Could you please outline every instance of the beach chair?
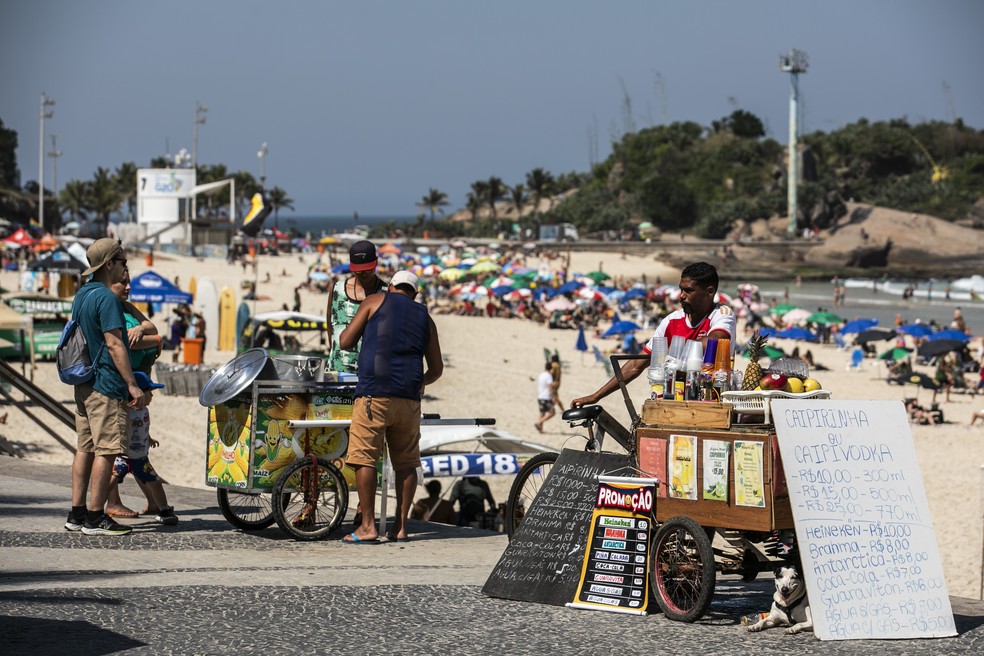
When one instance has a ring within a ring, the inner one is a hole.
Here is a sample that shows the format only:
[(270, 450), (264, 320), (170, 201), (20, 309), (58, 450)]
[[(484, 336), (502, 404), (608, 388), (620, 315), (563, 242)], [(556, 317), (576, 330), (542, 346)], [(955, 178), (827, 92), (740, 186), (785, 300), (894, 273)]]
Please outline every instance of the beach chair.
[(613, 371), (612, 366), (609, 359), (605, 358), (596, 345), (592, 347), (596, 361), (602, 364), (608, 376), (612, 376), (614, 372)]
[(846, 367), (846, 371), (861, 371), (863, 362), (864, 354), (863, 350), (859, 347), (856, 347), (851, 354), (851, 358)]

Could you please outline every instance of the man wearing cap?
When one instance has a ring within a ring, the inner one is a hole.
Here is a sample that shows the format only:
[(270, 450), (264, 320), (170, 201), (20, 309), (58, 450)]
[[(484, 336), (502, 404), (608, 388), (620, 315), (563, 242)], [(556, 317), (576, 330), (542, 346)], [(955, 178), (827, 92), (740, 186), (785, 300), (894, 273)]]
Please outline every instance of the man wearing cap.
[(66, 530), (83, 532), (88, 535), (124, 535), (132, 530), (118, 524), (103, 512), (116, 456), (127, 453), (129, 438), (128, 410), (142, 408), (145, 404), (144, 395), (131, 370), (122, 304), (111, 288), (126, 279), (128, 262), (120, 242), (110, 237), (96, 240), (86, 251), (90, 267), (82, 274), (93, 276), (78, 292), (73, 303), (72, 317), (77, 320), (86, 338), (94, 373), (91, 381), (74, 387), (78, 444), (72, 467), (72, 509), (65, 524)]
[(355, 531), (342, 539), (347, 543), (379, 543), (379, 537), (375, 524), (376, 465), (385, 437), (396, 478), (397, 515), (392, 530), (386, 533), (390, 540), (407, 541), (406, 522), (409, 515), (417, 482), (416, 468), (420, 465), (419, 443), (420, 433), (420, 401), (424, 386), (435, 382), (443, 374), (443, 361), (436, 327), (425, 306), (414, 301), (418, 290), (418, 277), (409, 271), (399, 271), (392, 277), (386, 293), (370, 296), (360, 306), (357, 313), (338, 340), (342, 348), (351, 348), (363, 339), (358, 364), (359, 381), (356, 386), (347, 463), (355, 469), (362, 521)]
[(363, 301), (369, 296), (384, 291), (385, 286), (376, 274), (377, 256), (375, 247), (370, 241), (362, 240), (349, 247), (350, 262), (349, 267), (353, 275), (345, 279), (342, 285), (337, 285), (333, 279), (328, 285), (327, 334), (330, 345), (328, 360), (326, 364), (327, 370), (348, 373), (357, 373), (359, 354), (359, 343), (355, 344), (350, 351), (339, 346), (339, 338), (342, 332), (351, 322)]

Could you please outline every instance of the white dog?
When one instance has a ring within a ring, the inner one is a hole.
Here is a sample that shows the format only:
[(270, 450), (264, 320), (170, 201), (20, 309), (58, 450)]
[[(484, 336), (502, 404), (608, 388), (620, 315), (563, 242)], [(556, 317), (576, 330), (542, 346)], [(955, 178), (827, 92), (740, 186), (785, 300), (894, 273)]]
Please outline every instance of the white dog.
[(807, 630), (813, 630), (813, 623), (811, 610), (809, 606), (805, 581), (800, 577), (796, 569), (792, 567), (783, 567), (776, 570), (775, 575), (775, 583), (776, 591), (773, 597), (774, 601), (768, 616), (749, 626), (748, 631), (756, 632), (777, 626), (787, 626), (785, 633), (794, 634)]

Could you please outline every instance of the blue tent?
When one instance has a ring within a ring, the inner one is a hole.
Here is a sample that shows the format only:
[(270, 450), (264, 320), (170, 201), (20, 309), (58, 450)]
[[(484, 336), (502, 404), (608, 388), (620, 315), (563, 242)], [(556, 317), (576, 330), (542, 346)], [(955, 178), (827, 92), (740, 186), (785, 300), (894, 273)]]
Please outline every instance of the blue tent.
[(131, 279), (129, 299), (132, 302), (168, 303), (191, 304), (194, 296), (190, 293), (182, 291), (170, 281), (151, 271), (147, 271)]

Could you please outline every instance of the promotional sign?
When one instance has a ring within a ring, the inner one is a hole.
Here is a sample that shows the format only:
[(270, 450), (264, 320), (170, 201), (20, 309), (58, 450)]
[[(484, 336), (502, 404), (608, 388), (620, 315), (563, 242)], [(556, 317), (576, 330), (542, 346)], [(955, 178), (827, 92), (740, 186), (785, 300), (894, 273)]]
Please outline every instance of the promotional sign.
[(473, 476), (502, 475), (516, 475), (525, 463), (530, 459), (530, 455), (507, 454), (501, 453), (471, 453), (467, 454), (443, 454), (421, 458), (421, 465), (425, 477), (450, 477)]
[(774, 399), (771, 406), (786, 476), (815, 632), (819, 639), (886, 639), (954, 636), (956, 631), (930, 513), (906, 413), (899, 401), (847, 401)]
[(638, 614), (645, 614), (648, 603), (648, 577), (650, 546), (653, 524), (653, 512), (656, 495), (656, 480), (652, 479), (600, 476), (589, 536), (585, 551), (580, 580), (574, 602), (567, 604), (572, 607)]

